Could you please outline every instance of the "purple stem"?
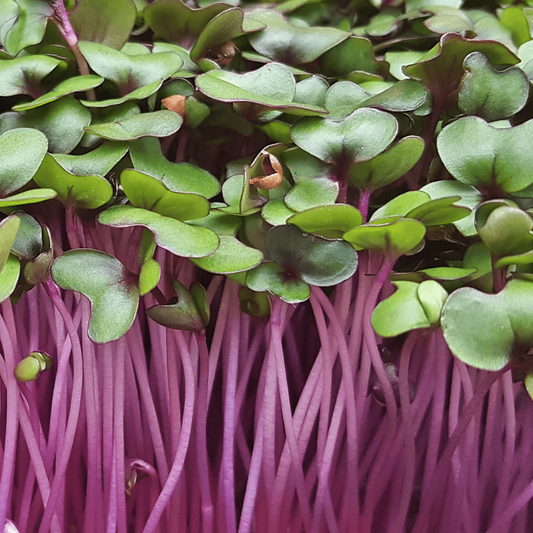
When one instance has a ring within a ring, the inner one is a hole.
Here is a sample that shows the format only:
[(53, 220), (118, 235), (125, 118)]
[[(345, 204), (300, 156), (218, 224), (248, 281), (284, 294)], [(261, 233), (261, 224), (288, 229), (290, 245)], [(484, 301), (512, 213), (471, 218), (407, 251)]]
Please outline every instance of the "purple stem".
[(488, 372), (478, 384), (472, 398), (465, 408), (452, 435), (448, 440), (446, 447), (435, 470), (430, 483), (433, 490), (423, 493), (419, 511), (412, 533), (421, 533), (428, 530), (428, 526), (432, 505), (436, 496), (441, 494), (442, 485), (446, 483), (448, 478), (449, 464), (455, 451), (471, 421), (475, 413), (480, 407), (491, 385), (509, 368), (506, 367), (498, 372)]
[(40, 524), (39, 533), (47, 533), (58, 501), (60, 492), (65, 481), (65, 475), (77, 428), (81, 403), (83, 380), (83, 360), (81, 346), (75, 325), (69, 312), (62, 299), (58, 288), (49, 276), (45, 285), (47, 293), (60, 313), (64, 322), (72, 344), (73, 362), (73, 381), (69, 416), (60, 455), (56, 460), (56, 470), (54, 479), (52, 483), (49, 501), (46, 507)]
[(290, 449), (293, 462), (293, 472), (295, 476), (296, 487), (304, 524), (306, 531), (311, 531), (311, 510), (309, 504), (309, 493), (306, 486), (303, 474), (301, 457), (298, 448), (294, 426), (292, 418), (292, 412), (284, 361), (281, 330), (281, 325), (284, 321), (284, 315), (286, 310), (281, 299), (273, 302), (270, 324), (272, 337), (271, 341), (276, 365), (276, 371), (279, 390), (279, 395), (286, 436)]
[(213, 518), (214, 514), (210, 483), (210, 471), (207, 447), (208, 382), (209, 362), (209, 356), (207, 342), (206, 338), (204, 334), (196, 334), (195, 338), (198, 344), (199, 360), (199, 379), (197, 405), (196, 432), (197, 456), (198, 470), (200, 481), (200, 488), (202, 503), (201, 507), (202, 517), (202, 529), (204, 533), (212, 533), (213, 529)]
[(235, 397), (237, 385), (239, 344), (240, 310), (236, 293), (237, 287), (231, 287), (229, 313), (228, 319), (229, 327), (225, 334), (229, 336), (229, 354), (226, 362), (225, 381), (224, 420), (221, 470), (224, 506), (224, 513), (227, 533), (232, 533), (236, 531), (235, 489), (234, 466), (235, 428), (236, 417), (240, 414), (235, 411)]
[(15, 361), (15, 355), (12, 339), (16, 338), (16, 334), (11, 305), (11, 301), (8, 299), (2, 303), (3, 318), (0, 314), (0, 337), (4, 353), (5, 367), (5, 382), (7, 390), (6, 409), (7, 417), (5, 435), (5, 443), (0, 480), (0, 531), (4, 531), (7, 515), (16, 459), (16, 453), (18, 426), (18, 400), (19, 394), (17, 382), (14, 375)]
[(183, 466), (187, 452), (191, 433), (194, 414), (195, 392), (196, 387), (193, 370), (190, 359), (190, 355), (183, 338), (181, 331), (168, 332), (169, 334), (174, 333), (176, 341), (178, 345), (184, 372), (185, 388), (185, 394), (182, 427), (178, 449), (174, 459), (172, 467), (164, 486), (152, 510), (144, 528), (142, 533), (153, 533), (156, 529), (160, 518), (174, 491), (183, 470)]
[[(51, 5), (58, 19), (53, 22), (55, 22), (60, 32), (73, 52), (77, 62), (80, 74), (89, 76), (90, 72), (87, 62), (81, 52), (78, 45), (78, 38), (69, 19), (63, 0), (51, 0)], [(86, 92), (88, 100), (96, 101), (94, 90), (90, 90)]]

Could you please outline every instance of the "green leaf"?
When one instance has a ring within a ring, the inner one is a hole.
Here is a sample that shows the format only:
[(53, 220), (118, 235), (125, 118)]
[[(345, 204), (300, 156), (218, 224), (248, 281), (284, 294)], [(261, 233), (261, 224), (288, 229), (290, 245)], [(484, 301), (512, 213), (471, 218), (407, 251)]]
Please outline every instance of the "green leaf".
[(206, 257), (192, 259), (192, 262), (201, 268), (209, 272), (222, 274), (226, 274), (248, 270), (258, 265), (264, 257), (260, 251), (245, 245), (238, 240), (234, 236), (220, 235), (220, 247), (212, 254)]
[(354, 248), (342, 241), (336, 240), (327, 240), (321, 237), (304, 233), (294, 225), (274, 227), (268, 234), (266, 241), (266, 256), (284, 269), (286, 278), (297, 277), (311, 285), (322, 286), (330, 286), (335, 285), (351, 277), (357, 268), (358, 258)]
[(4, 269), (9, 257), (11, 249), (14, 243), (20, 224), (20, 219), (15, 215), (11, 215), (0, 222), (0, 273)]
[(271, 63), (259, 69), (242, 74), (220, 70), (212, 70), (196, 78), (196, 84), (199, 90), (208, 97), (225, 102), (243, 102), (257, 104), (262, 108), (272, 108), (281, 110), (286, 113), (297, 115), (317, 115), (326, 114), (326, 110), (315, 106), (293, 102), (295, 91), (295, 81), (293, 76), (286, 66), (276, 63)]
[(411, 281), (394, 281), (393, 284), (396, 288), (396, 292), (386, 299), (378, 303), (372, 314), (371, 321), (375, 331), (379, 335), (383, 337), (394, 337), (415, 329), (431, 327), (431, 323), (418, 296), (419, 284)]
[(20, 258), (29, 261), (34, 261), (43, 250), (43, 230), (39, 223), (30, 215), (22, 211), (18, 211), (14, 214), (19, 218), (20, 222), (19, 228), (14, 241), (11, 247), (11, 252)]
[(124, 141), (135, 140), (141, 137), (147, 136), (158, 137), (166, 137), (176, 132), (181, 127), (183, 120), (181, 116), (174, 112), (164, 110), (150, 113), (145, 113), (113, 122), (93, 125), (85, 127), (85, 131), (106, 139), (120, 141)]
[(510, 117), (517, 113), (526, 105), (529, 94), (529, 82), (523, 71), (517, 67), (512, 67), (502, 70), (495, 70), (484, 55), (479, 52), (473, 52), (466, 57), (464, 61), (465, 74), (460, 85), (458, 103), (462, 112), (467, 115), (476, 115), (490, 122)]
[(85, 176), (97, 174), (103, 176), (112, 170), (115, 166), (126, 154), (129, 146), (125, 143), (111, 142), (106, 142), (95, 149), (83, 155), (76, 155), (54, 154), (54, 157), (59, 164), (70, 173), (79, 176)]
[(156, 36), (170, 43), (180, 44), (188, 48), (198, 37), (210, 20), (227, 9), (233, 7), (229, 4), (223, 3), (216, 3), (201, 9), (195, 9), (186, 5), (180, 0), (157, 0), (146, 7), (143, 12), (143, 16), (146, 23), (154, 32)]
[(0, 96), (9, 96), (21, 94), (26, 94), (32, 96), (38, 96), (41, 90), (40, 85), (41, 80), (53, 71), (61, 62), (59, 59), (42, 55), (33, 55), (12, 59), (4, 59), (0, 60)]
[(516, 357), (518, 361), (533, 344), (533, 336), (530, 325), (530, 310), (533, 303), (533, 283), (516, 279), (510, 281), (502, 291), (495, 295), (489, 295), (472, 288), (463, 288), (453, 292), (444, 306), (441, 320), (445, 339), (453, 354), (468, 365), (481, 369), (494, 371), (502, 369), (508, 362)]
[(8, 299), (15, 289), (16, 286), (19, 279), (20, 271), (20, 263), (16, 255), (10, 254), (5, 264), (3, 269), (0, 273), (0, 303)]
[(531, 40), (531, 35), (528, 20), (523, 10), (517, 6), (507, 6), (500, 15), (500, 20), (503, 25), (511, 31), (513, 40), (516, 46), (518, 47)]
[(39, 131), (27, 128), (11, 129), (0, 136), (0, 197), (4, 198), (23, 187), (33, 178), (45, 156), (48, 148), (48, 142), (45, 135)]
[(158, 262), (153, 259), (149, 259), (142, 264), (139, 276), (139, 291), (141, 296), (142, 296), (148, 293), (156, 287), (160, 279), (161, 275), (161, 268)]
[(425, 144), (422, 138), (415, 136), (409, 136), (401, 139), (389, 149), (368, 161), (359, 162), (351, 166), (349, 170), (349, 181), (352, 186), (360, 189), (372, 191), (390, 184), (397, 180), (411, 170), (421, 157), (425, 147)]
[(30, 128), (38, 130), (45, 134), (48, 140), (50, 152), (66, 154), (71, 152), (79, 143), (84, 133), (84, 128), (92, 121), (90, 112), (70, 96), (66, 96), (41, 108), (28, 110), (21, 113), (10, 112), (0, 115), (0, 133), (16, 128)]
[(98, 219), (100, 223), (114, 227), (126, 227), (141, 226), (147, 228), (154, 234), (154, 238), (157, 245), (169, 251), (175, 255), (186, 257), (204, 257), (212, 254), (219, 247), (219, 239), (215, 233), (206, 228), (192, 226), (171, 218), (165, 217), (153, 212), (138, 208), (124, 205), (111, 207), (100, 214)]
[(281, 197), (280, 199), (271, 200), (262, 207), (261, 212), (262, 218), (269, 224), (273, 226), (277, 226), (286, 224), (288, 219), (296, 213), (292, 209), (288, 208)]
[(161, 86), (163, 82), (162, 80), (157, 80), (152, 83), (134, 90), (121, 97), (99, 101), (81, 100), (82, 104), (86, 107), (91, 108), (102, 108), (119, 105), (130, 101), (143, 100), (155, 94)]
[(494, 41), (468, 40), (455, 33), (446, 33), (442, 37), (438, 46), (416, 63), (403, 67), (404, 74), (420, 82), (431, 91), (433, 105), (443, 105), (450, 95), (457, 90), (461, 78), (464, 73), (463, 62), (467, 55), (476, 51), (482, 52), (493, 65), (512, 65), (518, 63), (518, 58), (503, 45)]
[(331, 86), (327, 92), (325, 100), (325, 106), (329, 113), (328, 118), (335, 120), (344, 119), (354, 111), (363, 105), (364, 102), (370, 98), (370, 94), (360, 86), (350, 81), (339, 81)]
[(148, 175), (132, 169), (126, 169), (121, 173), (120, 182), (130, 202), (136, 207), (146, 209), (167, 217), (182, 221), (205, 217), (209, 212), (209, 203), (207, 199), (197, 194), (172, 192), (161, 181)]
[(398, 132), (398, 123), (393, 116), (378, 110), (367, 108), (363, 108), (355, 111), (344, 119), (339, 121), (314, 117), (307, 117), (300, 120), (294, 125), (291, 133), (294, 143), (310, 154), (327, 163), (333, 164), (364, 161), (371, 159), (386, 149)]
[(51, 270), (53, 279), (61, 288), (78, 292), (83, 294), (91, 301), (91, 316), (88, 330), (89, 336), (94, 342), (103, 343), (115, 340), (123, 336), (128, 330), (133, 322), (137, 311), (139, 295), (136, 276), (126, 269), (115, 257), (103, 252), (87, 249), (69, 250), (56, 259)]
[(48, 18), (54, 13), (48, 1), (44, 0), (0, 0), (0, 42), (9, 53), (14, 56), (28, 46), (40, 43), (43, 38), (46, 28)]
[(325, 104), (326, 94), (329, 88), (329, 84), (320, 76), (314, 75), (306, 78), (296, 83), (295, 92), (293, 100), (300, 103), (309, 104), (324, 108)]
[(478, 117), (464, 117), (450, 124), (443, 129), (437, 138), (437, 148), (443, 163), (452, 176), (464, 184), (475, 186), (480, 191), (494, 191), (495, 187), (502, 191), (510, 193), (524, 189), (533, 183), (533, 176), (529, 170), (533, 164), (533, 152), (529, 148), (528, 140), (533, 133), (533, 119), (513, 128), (502, 129), (494, 128)]
[(370, 220), (371, 221), (387, 217), (391, 217), (395, 216), (400, 217), (405, 217), (409, 212), (417, 207), (429, 202), (429, 195), (421, 191), (408, 191), (408, 192), (398, 195), (374, 212)]
[(0, 209), (16, 206), (27, 205), (38, 203), (55, 198), (57, 194), (55, 190), (47, 188), (42, 188), (40, 189), (32, 189), (0, 199)]
[(506, 256), (522, 254), (530, 251), (533, 247), (533, 235), (531, 231), (533, 228), (533, 221), (527, 213), (518, 208), (509, 206), (497, 207), (492, 211), (482, 226), (478, 227), (478, 233), (484, 243), (496, 258), (501, 258)]
[(263, 263), (247, 273), (246, 280), (246, 285), (254, 291), (259, 292), (267, 291), (272, 294), (279, 297), (284, 301), (291, 304), (302, 302), (308, 299), (310, 292), (310, 286), (299, 278), (287, 276), (284, 269), (280, 266), (274, 263)]
[(182, 66), (182, 61), (177, 54), (169, 52), (146, 54), (132, 56), (118, 51), (102, 44), (84, 41), (79, 43), (79, 48), (93, 71), (104, 78), (113, 81), (119, 87), (121, 96), (125, 95), (136, 89), (155, 83), (170, 77)]
[(293, 224), (299, 227), (302, 231), (319, 235), (328, 239), (342, 238), (343, 234), (350, 229), (363, 223), (363, 218), (360, 212), (352, 206), (344, 204), (332, 204), (334, 205), (316, 207), (299, 213), (292, 216), (287, 220), (288, 224)]
[(435, 226), (449, 224), (466, 217), (471, 212), (468, 208), (455, 205), (455, 202), (461, 197), (450, 197), (430, 201), (415, 208), (407, 213), (406, 217), (421, 221), (426, 226)]
[(71, 203), (78, 208), (89, 209), (94, 209), (103, 205), (109, 201), (113, 194), (113, 189), (108, 180), (101, 176), (95, 174), (79, 176), (67, 171), (53, 155), (47, 153), (33, 180), (41, 187), (52, 189), (57, 192), (57, 196), (64, 204)]
[(391, 221), (387, 219), (379, 219), (352, 229), (345, 233), (343, 237), (346, 241), (350, 242), (358, 250), (365, 249), (377, 251), (384, 253), (394, 259), (408, 252), (417, 246), (425, 236), (426, 228), (421, 222), (415, 220), (403, 218), (397, 218)]
[(163, 155), (159, 140), (151, 138), (144, 138), (130, 144), (130, 155), (135, 168), (160, 180), (171, 192), (194, 193), (210, 198), (219, 193), (221, 188), (218, 180), (208, 172), (198, 167), (188, 163), (174, 163), (167, 160)]
[(287, 194), (284, 199), (287, 206), (294, 211), (303, 211), (310, 208), (334, 203), (337, 199), (339, 188), (338, 182), (330, 179), (329, 175), (331, 168), (313, 156), (298, 148), (286, 150), (282, 156), (283, 163), (289, 168), (295, 183), (293, 187)]
[(11, 108), (15, 111), (22, 111), (36, 108), (57, 100), (62, 97), (77, 92), (84, 92), (96, 88), (104, 81), (102, 77), (91, 75), (86, 75), (84, 76), (79, 76), (67, 79), (60, 83), (51, 91), (30, 102), (16, 105)]
[(343, 78), (356, 82), (363, 81), (369, 77), (360, 75), (367, 72), (375, 77), (385, 77), (388, 71), (388, 65), (385, 61), (376, 59), (374, 55), (371, 42), (367, 38), (355, 36), (351, 36), (326, 52), (320, 57), (320, 72), (328, 77)]
[(104, 44), (119, 51), (128, 40), (136, 20), (137, 10), (132, 0), (114, 0), (110, 2), (106, 0), (77, 0), (75, 9), (68, 15), (79, 41), (90, 41)]
[(195, 45), (191, 50), (190, 55), (191, 60), (197, 63), (203, 58), (208, 56), (211, 49), (216, 47), (243, 35), (264, 28), (262, 21), (257, 22), (256, 17), (252, 18), (244, 18), (244, 11), (239, 8), (235, 7), (226, 10), (213, 17), (205, 26), (202, 30)]
[(254, 21), (258, 21), (267, 27), (264, 30), (249, 36), (250, 45), (260, 54), (274, 61), (279, 61), (289, 65), (298, 65), (312, 62), (327, 51), (349, 37), (349, 33), (334, 28), (318, 27), (310, 27), (295, 26), (285, 19), (281, 14), (274, 11), (266, 10), (255, 12), (250, 15)]
[(206, 327), (209, 320), (209, 313), (206, 318), (205, 314), (199, 310), (193, 294), (195, 291), (198, 295), (198, 288), (203, 289), (199, 284), (193, 284), (188, 291), (179, 281), (174, 280), (173, 285), (177, 295), (167, 304), (150, 307), (147, 311), (148, 316), (153, 320), (159, 324), (169, 328), (196, 332), (201, 333)]
[(482, 201), (482, 197), (478, 190), (468, 185), (452, 180), (430, 182), (419, 190), (429, 195), (432, 200), (454, 196), (460, 197), (460, 200), (453, 202), (457, 205), (469, 208), (472, 212), (464, 218), (454, 222), (454, 224), (465, 237), (474, 236), (477, 232), (474, 223), (474, 208)]

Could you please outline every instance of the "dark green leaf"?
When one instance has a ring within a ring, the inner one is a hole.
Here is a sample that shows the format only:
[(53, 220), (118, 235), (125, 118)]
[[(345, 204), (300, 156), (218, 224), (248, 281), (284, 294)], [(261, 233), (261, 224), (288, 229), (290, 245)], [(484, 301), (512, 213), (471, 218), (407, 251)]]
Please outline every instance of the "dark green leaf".
[(137, 311), (139, 294), (136, 277), (130, 272), (114, 257), (103, 252), (87, 249), (69, 251), (57, 258), (52, 267), (52, 276), (54, 280), (61, 288), (82, 293), (91, 301), (91, 315), (88, 332), (90, 337), (94, 342), (103, 343), (118, 339), (126, 333), (133, 322)]

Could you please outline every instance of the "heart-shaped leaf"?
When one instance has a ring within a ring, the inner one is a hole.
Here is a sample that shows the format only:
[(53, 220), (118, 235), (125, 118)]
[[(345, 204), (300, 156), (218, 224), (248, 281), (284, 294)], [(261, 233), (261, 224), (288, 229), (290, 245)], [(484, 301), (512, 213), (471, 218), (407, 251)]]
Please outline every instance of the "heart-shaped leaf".
[(78, 144), (84, 133), (84, 128), (91, 122), (91, 113), (77, 101), (68, 95), (41, 108), (28, 110), (22, 113), (10, 112), (0, 115), (0, 132), (18, 128), (32, 128), (43, 132), (49, 141), (49, 152), (65, 154), (70, 153)]
[(267, 291), (274, 295), (279, 297), (284, 301), (291, 304), (302, 302), (308, 299), (310, 292), (310, 287), (307, 283), (296, 277), (287, 275), (284, 269), (279, 265), (275, 263), (264, 263), (249, 271), (246, 276), (246, 283), (248, 287), (254, 291), (260, 292)]
[(345, 233), (343, 237), (346, 241), (350, 242), (358, 250), (365, 249), (377, 251), (381, 252), (394, 259), (408, 252), (417, 246), (425, 236), (426, 230), (425, 226), (419, 221), (405, 218), (395, 218), (391, 221), (384, 219), (379, 219), (363, 225), (354, 228)]
[(517, 67), (511, 67), (504, 70), (495, 70), (485, 56), (479, 52), (473, 52), (466, 57), (464, 61), (465, 74), (460, 85), (458, 100), (459, 106), (462, 112), (467, 115), (476, 115), (490, 122), (510, 117), (519, 112), (526, 104), (529, 94), (529, 82), (523, 71)]
[(298, 226), (302, 231), (319, 235), (323, 237), (333, 239), (338, 238), (342, 238), (343, 234), (350, 229), (363, 223), (363, 218), (360, 212), (352, 206), (344, 204), (332, 204), (334, 205), (316, 207), (299, 213), (290, 217), (287, 222)]
[(57, 192), (57, 196), (64, 204), (71, 203), (78, 208), (89, 209), (94, 209), (103, 205), (109, 201), (113, 194), (113, 189), (108, 180), (101, 176), (97, 175), (86, 175), (80, 176), (67, 171), (52, 154), (47, 154), (33, 179), (41, 187), (52, 189)]
[(85, 131), (106, 139), (118, 141), (126, 141), (135, 140), (141, 137), (149, 136), (156, 137), (166, 137), (178, 131), (182, 124), (183, 120), (179, 114), (169, 111), (163, 110), (150, 113), (145, 113), (113, 122), (93, 125), (85, 127)]
[(352, 276), (357, 268), (358, 258), (354, 249), (345, 242), (337, 240), (327, 240), (321, 237), (305, 233), (293, 225), (275, 227), (268, 233), (266, 241), (266, 256), (282, 267), (285, 273), (285, 280), (294, 277), (299, 278), (311, 285), (322, 286), (336, 285)]
[(173, 286), (178, 296), (172, 298), (168, 304), (154, 306), (148, 309), (147, 313), (150, 318), (159, 324), (169, 328), (189, 331), (193, 331), (197, 333), (203, 332), (209, 321), (209, 313), (207, 316), (198, 309), (197, 304), (191, 290), (204, 289), (199, 285), (194, 283), (188, 291), (179, 281), (173, 280)]
[(16, 55), (21, 51), (28, 46), (40, 43), (44, 35), (48, 18), (54, 13), (49, 2), (45, 0), (3, 0), (0, 6), (0, 42), (11, 55)]
[(294, 211), (303, 211), (310, 208), (334, 203), (337, 198), (339, 190), (339, 186), (338, 182), (330, 178), (331, 167), (325, 164), (320, 160), (298, 148), (293, 148), (284, 152), (282, 159), (285, 164), (289, 169), (295, 183), (293, 187), (287, 194), (284, 199), (287, 206)]
[(443, 106), (446, 101), (457, 89), (464, 73), (463, 62), (467, 55), (473, 52), (481, 52), (486, 56), (492, 65), (512, 65), (518, 63), (518, 58), (503, 45), (494, 41), (484, 41), (479, 39), (473, 40), (466, 39), (456, 33), (446, 33), (441, 39), (439, 44), (415, 64), (404, 66), (403, 70), (406, 75), (420, 82), (431, 91), (433, 105)]
[(139, 292), (137, 286), (137, 277), (129, 271), (114, 257), (106, 253), (95, 250), (85, 249), (69, 250), (55, 260), (51, 270), (53, 279), (61, 288), (82, 293), (91, 301), (91, 315), (88, 331), (90, 337), (94, 342), (101, 343), (109, 342), (120, 338), (127, 332), (134, 320), (138, 306)]
[(79, 76), (67, 79), (58, 84), (53, 90), (41, 96), (30, 102), (16, 105), (11, 108), (15, 111), (22, 111), (39, 107), (57, 100), (62, 97), (77, 92), (84, 92), (98, 87), (104, 80), (100, 76), (90, 75), (83, 76)]
[(170, 52), (137, 55), (133, 56), (120, 52), (102, 44), (85, 41), (79, 43), (79, 48), (94, 72), (106, 79), (113, 81), (119, 88), (122, 97), (134, 90), (168, 78), (182, 67), (182, 62), (179, 56)]
[(120, 182), (125, 193), (133, 206), (149, 210), (164, 216), (180, 220), (188, 220), (205, 217), (209, 212), (209, 203), (207, 199), (197, 194), (172, 192), (160, 181), (148, 175), (135, 170), (127, 169), (121, 173)]
[(41, 80), (53, 71), (61, 62), (59, 59), (42, 55), (30, 55), (12, 59), (6, 59), (0, 60), (0, 96), (9, 96), (21, 94), (26, 94), (35, 97), (40, 96), (40, 84)]
[(192, 226), (171, 218), (162, 216), (156, 213), (135, 207), (125, 205), (112, 207), (101, 213), (97, 219), (100, 223), (114, 227), (124, 227), (141, 226), (150, 230), (154, 235), (156, 244), (176, 255), (186, 257), (204, 257), (213, 253), (219, 247), (219, 239), (214, 232), (206, 228)]
[(393, 284), (397, 289), (394, 294), (379, 303), (373, 311), (371, 319), (373, 327), (377, 334), (383, 337), (393, 337), (415, 329), (431, 327), (431, 323), (418, 296), (418, 291), (420, 284), (409, 281), (394, 281)]
[(372, 191), (388, 185), (392, 183), (407, 173), (419, 160), (424, 150), (425, 144), (422, 138), (415, 136), (409, 136), (401, 139), (389, 149), (368, 161), (359, 162), (351, 166), (349, 170), (349, 180), (351, 185), (359, 189)]
[(533, 283), (516, 279), (510, 281), (502, 291), (495, 295), (486, 294), (471, 288), (462, 288), (452, 293), (444, 306), (441, 320), (445, 339), (453, 354), (468, 365), (491, 371), (499, 370), (515, 357), (520, 358), (533, 344), (533, 336), (530, 324), (530, 310), (533, 303)]
[(502, 129), (494, 128), (479, 117), (465, 117), (454, 122), (443, 129), (437, 138), (437, 148), (443, 163), (452, 176), (464, 184), (475, 186), (480, 191), (492, 191), (496, 189), (510, 193), (524, 189), (533, 183), (533, 176), (529, 170), (533, 164), (533, 152), (529, 148), (528, 140), (533, 133), (533, 119), (513, 128)]
[(271, 63), (259, 69), (242, 74), (219, 70), (212, 70), (196, 78), (196, 85), (201, 92), (213, 99), (225, 102), (245, 102), (259, 105), (260, 109), (253, 112), (254, 116), (266, 108), (272, 108), (281, 110), (286, 113), (296, 115), (319, 115), (326, 114), (326, 110), (314, 106), (293, 102), (295, 91), (295, 80), (289, 69), (285, 66), (277, 63)]
[(291, 133), (294, 143), (310, 154), (327, 163), (334, 164), (354, 163), (371, 159), (386, 149), (398, 132), (398, 123), (393, 116), (375, 109), (363, 108), (355, 111), (344, 119), (339, 121), (314, 117), (307, 117), (300, 120), (294, 125)]
[(46, 136), (39, 131), (28, 128), (19, 128), (8, 131), (0, 136), (0, 197), (4, 198), (26, 185), (34, 176), (42, 162), (48, 148), (48, 142)]
[(220, 192), (220, 183), (216, 178), (203, 169), (188, 163), (173, 163), (167, 160), (163, 155), (159, 141), (151, 138), (144, 138), (130, 144), (130, 155), (135, 168), (160, 180), (170, 191), (196, 193), (210, 199)]
[(274, 61), (278, 61), (291, 65), (297, 65), (312, 62), (325, 52), (349, 37), (349, 33), (332, 28), (315, 27), (311, 28), (292, 25), (279, 13), (269, 10), (255, 12), (250, 15), (254, 20), (264, 24), (264, 30), (249, 36), (250, 43), (257, 52)]
[(136, 6), (132, 0), (114, 0), (110, 3), (106, 0), (77, 0), (75, 9), (69, 14), (69, 18), (80, 41), (90, 41), (103, 44), (119, 51), (128, 40), (135, 23), (137, 14)]

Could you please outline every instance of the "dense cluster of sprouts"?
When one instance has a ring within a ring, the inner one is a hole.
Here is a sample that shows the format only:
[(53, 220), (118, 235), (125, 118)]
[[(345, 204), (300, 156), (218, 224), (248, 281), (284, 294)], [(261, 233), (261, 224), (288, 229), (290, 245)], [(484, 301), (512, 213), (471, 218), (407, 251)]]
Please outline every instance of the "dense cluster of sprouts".
[(0, 0), (0, 531), (4, 533), (274, 533), (482, 533), (524, 533), (533, 530), (533, 327), (533, 104), (529, 98), (533, 70), (533, 10), (526, 4), (502, 5), (494, 12), (460, 0), (338, 1), (287, 0), (271, 4), (125, 0)]

